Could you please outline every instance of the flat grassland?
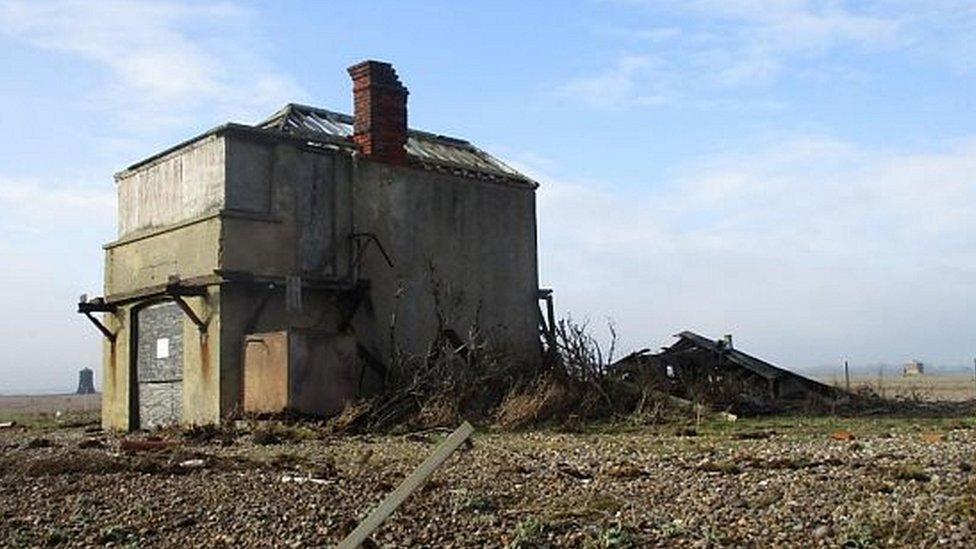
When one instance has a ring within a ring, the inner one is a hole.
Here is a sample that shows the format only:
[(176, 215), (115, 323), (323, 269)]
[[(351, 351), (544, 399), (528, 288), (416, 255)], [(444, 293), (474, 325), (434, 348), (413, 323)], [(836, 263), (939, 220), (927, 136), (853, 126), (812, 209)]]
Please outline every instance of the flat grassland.
[[(521, 432), (478, 431), (472, 448), (456, 454), (371, 537), (381, 547), (697, 547), (784, 546), (789, 547), (976, 546), (976, 415), (960, 405), (951, 417), (888, 418), (884, 417), (780, 416), (725, 422), (676, 417), (665, 424), (647, 425), (629, 419), (570, 432), (544, 429)], [(97, 545), (182, 546), (318, 546), (335, 544), (413, 469), (446, 434), (440, 430), (384, 435), (336, 436), (319, 424), (250, 423), (211, 429), (159, 431), (150, 435), (166, 442), (158, 451), (123, 452), (122, 440), (147, 438), (145, 433), (124, 436), (98, 430), (96, 412), (82, 411), (0, 430), (0, 546), (84, 546)]]
[[(902, 376), (900, 372), (886, 372), (883, 376), (858, 373), (860, 374), (851, 376), (851, 389), (864, 386), (869, 387), (880, 395), (892, 398), (915, 398), (928, 401), (949, 401), (956, 402), (976, 399), (976, 386), (972, 373), (936, 374), (928, 374), (917, 376)], [(838, 375), (814, 376), (817, 380), (832, 386), (844, 387), (844, 376), (842, 372)]]
[(101, 393), (84, 395), (72, 394), (24, 395), (0, 395), (0, 422), (13, 420), (21, 423), (43, 421), (58, 414), (93, 413), (97, 414), (100, 410)]

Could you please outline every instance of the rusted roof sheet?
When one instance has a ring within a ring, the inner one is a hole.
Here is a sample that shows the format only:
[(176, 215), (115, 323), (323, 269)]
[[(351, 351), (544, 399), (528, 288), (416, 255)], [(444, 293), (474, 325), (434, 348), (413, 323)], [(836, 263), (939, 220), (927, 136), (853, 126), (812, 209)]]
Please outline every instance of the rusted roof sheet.
[[(411, 129), (408, 133), (406, 148), (412, 165), (426, 169), (481, 179), (494, 180), (536, 187), (537, 183), (501, 161), (464, 140)], [(353, 118), (348, 115), (305, 105), (289, 104), (256, 127), (263, 129), (274, 130), (315, 139), (324, 137), (333, 142), (338, 140), (351, 142), (353, 131)]]

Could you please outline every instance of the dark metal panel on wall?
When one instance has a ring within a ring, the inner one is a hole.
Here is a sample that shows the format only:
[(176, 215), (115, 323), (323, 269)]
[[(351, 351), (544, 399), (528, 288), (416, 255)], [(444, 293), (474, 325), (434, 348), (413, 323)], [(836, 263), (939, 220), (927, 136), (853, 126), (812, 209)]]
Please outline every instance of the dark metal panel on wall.
[(182, 419), (183, 331), (184, 315), (175, 302), (165, 302), (148, 306), (138, 312), (136, 363), (136, 374), (138, 386), (139, 428), (149, 428), (177, 423)]

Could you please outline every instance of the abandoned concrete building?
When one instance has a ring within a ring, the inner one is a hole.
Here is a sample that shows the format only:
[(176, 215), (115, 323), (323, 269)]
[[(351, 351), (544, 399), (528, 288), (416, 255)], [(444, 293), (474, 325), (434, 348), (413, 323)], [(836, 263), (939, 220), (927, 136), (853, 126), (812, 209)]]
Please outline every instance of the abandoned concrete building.
[(106, 428), (130, 430), (172, 424), (204, 424), (250, 412), (294, 411), (327, 415), (382, 381), (384, 364), (394, 348), (420, 354), (447, 329), (463, 334), (475, 323), (502, 341), (515, 360), (532, 363), (540, 361), (535, 182), (464, 140), (407, 129), (407, 91), (390, 64), (367, 60), (348, 69), (353, 85), (354, 116), (291, 103), (257, 126), (228, 123), (140, 161), (116, 175), (118, 198), (118, 240), (105, 245), (105, 296), (80, 300), (79, 309), (104, 333), (103, 423)]

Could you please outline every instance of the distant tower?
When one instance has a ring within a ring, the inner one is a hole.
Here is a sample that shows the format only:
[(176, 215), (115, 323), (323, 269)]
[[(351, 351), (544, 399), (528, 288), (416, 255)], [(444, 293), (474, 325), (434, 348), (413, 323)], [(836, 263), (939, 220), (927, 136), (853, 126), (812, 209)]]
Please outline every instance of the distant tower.
[(96, 393), (93, 380), (93, 371), (87, 367), (79, 370), (79, 381), (77, 390), (77, 394), (91, 394)]
[(924, 373), (924, 364), (920, 361), (916, 360), (912, 360), (903, 366), (903, 376), (907, 377), (923, 375)]

